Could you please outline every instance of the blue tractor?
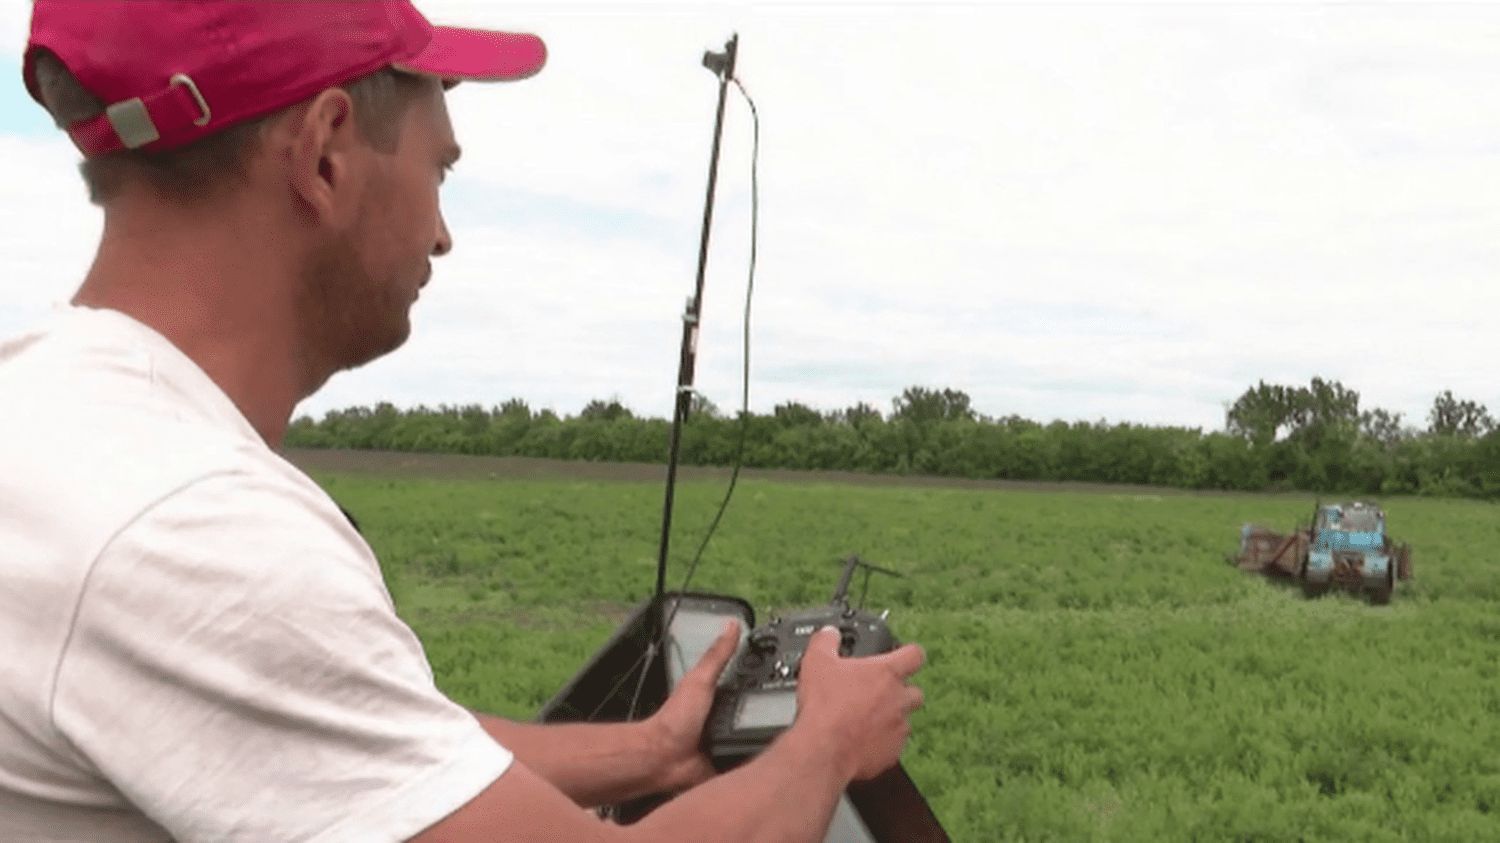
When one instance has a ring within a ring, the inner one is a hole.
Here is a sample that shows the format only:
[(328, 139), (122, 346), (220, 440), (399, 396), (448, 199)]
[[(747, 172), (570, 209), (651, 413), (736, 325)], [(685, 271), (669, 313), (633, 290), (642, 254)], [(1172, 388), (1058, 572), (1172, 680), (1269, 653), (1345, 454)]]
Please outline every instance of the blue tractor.
[(1394, 543), (1386, 533), (1386, 515), (1378, 506), (1364, 501), (1316, 505), (1311, 526), (1288, 535), (1247, 524), (1242, 528), (1240, 552), (1235, 561), (1242, 569), (1297, 579), (1308, 596), (1318, 595), (1333, 587), (1369, 594), (1372, 603), (1388, 604), (1397, 582), (1411, 578), (1411, 558), (1409, 545)]

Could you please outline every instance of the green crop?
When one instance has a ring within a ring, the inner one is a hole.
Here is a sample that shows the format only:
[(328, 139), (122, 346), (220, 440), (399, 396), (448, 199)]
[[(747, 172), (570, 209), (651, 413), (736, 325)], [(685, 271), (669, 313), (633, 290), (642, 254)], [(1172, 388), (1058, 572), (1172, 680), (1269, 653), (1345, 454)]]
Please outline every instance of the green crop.
[[(1245, 520), (1287, 530), (1313, 510), (1307, 497), (812, 484), (750, 479), (742, 483), (692, 588), (747, 597), (761, 613), (828, 600), (843, 556), (854, 552), (907, 576), (871, 578), (868, 605), (890, 611), (894, 632), (927, 648), (930, 662), (919, 678), (929, 703), (916, 717), (905, 765), (955, 840), (1366, 840), (1494, 838), (1500, 794), (1500, 517), (1494, 504), (1423, 499), (1384, 499), (1392, 535), (1414, 546), (1415, 580), (1400, 584), (1389, 608), (1337, 593), (1309, 601), (1295, 588), (1242, 573), (1226, 562)], [(399, 611), (420, 635), (442, 688), (464, 705), (529, 719), (582, 665), (652, 586), (661, 501), (660, 483), (583, 481), (565, 476), (481, 481), (319, 473), (320, 482), (359, 518), (382, 563)], [(694, 481), (679, 486), (671, 586), (675, 588), (723, 490), (718, 482)]]

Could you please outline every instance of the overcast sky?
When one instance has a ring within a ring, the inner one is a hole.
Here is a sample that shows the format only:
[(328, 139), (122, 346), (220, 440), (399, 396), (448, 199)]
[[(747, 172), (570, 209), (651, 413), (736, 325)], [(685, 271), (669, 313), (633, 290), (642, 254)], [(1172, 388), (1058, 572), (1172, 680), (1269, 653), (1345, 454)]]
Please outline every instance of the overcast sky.
[[(465, 156), (443, 194), (456, 251), (441, 260), (413, 315), (414, 337), (394, 355), (334, 379), (299, 412), (375, 402), (496, 404), (513, 395), (568, 415), (592, 398), (617, 397), (638, 412), (667, 416), (674, 391), (682, 306), (693, 285), (717, 87), (699, 57), (740, 33), (740, 77), (761, 111), (759, 266), (754, 310), (751, 405), (761, 413), (788, 399), (830, 410), (863, 400), (883, 408), (909, 384), (965, 389), (982, 414), (1222, 427), (1224, 406), (1258, 379), (1297, 384), (1322, 374), (1421, 425), (1435, 392), (1447, 388), (1500, 410), (1500, 107), (1500, 7), (1363, 5), (851, 5), (500, 4), (482, 0), (418, 2), (433, 21), (518, 29), (543, 35), (551, 56), (540, 76), (516, 84), (459, 86), (449, 103)], [(70, 296), (90, 262), (100, 225), (72, 166), (78, 157), (25, 94), (19, 75), (28, 4), (0, 5), (0, 60), (12, 69), (0, 83), (0, 334), (12, 334)], [(747, 106), (730, 98), (700, 345), (699, 389), (725, 410), (738, 403), (739, 334), (748, 256), (751, 122)]]

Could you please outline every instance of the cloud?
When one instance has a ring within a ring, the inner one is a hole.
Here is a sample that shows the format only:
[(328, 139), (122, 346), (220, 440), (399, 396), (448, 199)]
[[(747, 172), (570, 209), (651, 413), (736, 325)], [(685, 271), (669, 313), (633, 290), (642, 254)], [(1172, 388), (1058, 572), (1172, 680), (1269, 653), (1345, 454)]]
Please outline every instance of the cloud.
[(103, 221), (88, 202), (76, 168), (77, 155), (69, 144), (54, 138), (17, 137), (0, 133), (0, 182), (6, 186), (0, 205), (0, 260), (6, 269), (0, 276), (5, 305), (0, 311), (0, 335), (17, 332), (69, 298), (91, 263)]
[[(855, 6), (548, 6), (422, 2), (432, 19), (537, 30), (549, 41), (549, 67), (525, 83), (455, 88), (449, 106), (466, 153), (445, 194), (457, 244), (416, 307), (414, 339), (396, 355), (335, 379), (301, 409), (311, 413), (350, 403), (497, 403), (513, 395), (572, 413), (593, 397), (619, 396), (638, 411), (665, 415), (672, 399), (683, 300), (693, 288), (716, 87), (698, 57), (740, 33), (741, 76), (762, 114), (759, 240), (751, 399), (759, 411), (794, 398), (830, 409), (863, 400), (882, 406), (909, 384), (965, 388), (983, 413), (1220, 426), (1224, 404), (1259, 379), (1302, 384), (1314, 375), (1339, 378), (1373, 403), (1422, 419), (1433, 394), (1445, 387), (1500, 408), (1500, 389), (1483, 364), (1499, 356), (1500, 260), (1500, 111), (1484, 107), (1500, 75), (1500, 9), (1477, 6)], [(96, 222), (68, 170), (66, 145), (9, 139), (0, 174), (31, 198), (5, 201), (7, 254), (41, 282), (9, 295), (26, 306), (77, 281)], [(740, 313), (749, 253), (750, 121), (745, 103), (730, 96), (705, 300), (699, 386), (724, 408), (738, 400)]]

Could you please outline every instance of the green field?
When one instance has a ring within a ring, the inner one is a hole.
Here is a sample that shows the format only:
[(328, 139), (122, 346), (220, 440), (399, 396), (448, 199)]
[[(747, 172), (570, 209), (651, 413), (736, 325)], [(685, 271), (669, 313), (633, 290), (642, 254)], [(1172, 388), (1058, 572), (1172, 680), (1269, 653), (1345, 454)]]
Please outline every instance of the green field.
[[(906, 579), (873, 578), (869, 605), (889, 609), (896, 634), (925, 645), (930, 661), (920, 677), (929, 705), (917, 715), (904, 763), (955, 840), (1500, 840), (1500, 507), (1472, 501), (1385, 499), (1392, 534), (1414, 545), (1415, 577), (1383, 608), (1340, 594), (1309, 601), (1297, 590), (1241, 573), (1225, 562), (1245, 520), (1286, 528), (1311, 513), (1312, 497), (855, 485), (745, 478), (692, 587), (747, 597), (761, 612), (828, 600), (841, 558), (851, 552), (907, 573)], [(318, 471), (313, 475), (358, 518), (383, 564), (400, 613), (422, 637), (442, 688), (467, 706), (530, 719), (652, 588), (661, 483), (557, 476), (470, 478)], [(720, 480), (692, 480), (679, 487), (677, 558), (694, 546), (724, 489)]]

